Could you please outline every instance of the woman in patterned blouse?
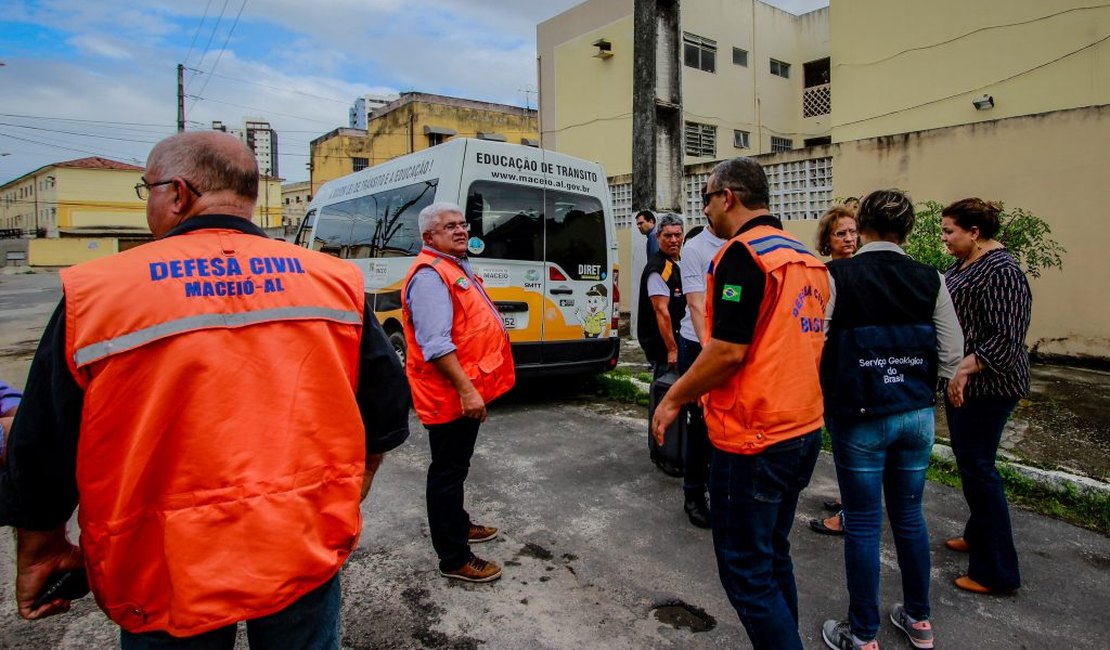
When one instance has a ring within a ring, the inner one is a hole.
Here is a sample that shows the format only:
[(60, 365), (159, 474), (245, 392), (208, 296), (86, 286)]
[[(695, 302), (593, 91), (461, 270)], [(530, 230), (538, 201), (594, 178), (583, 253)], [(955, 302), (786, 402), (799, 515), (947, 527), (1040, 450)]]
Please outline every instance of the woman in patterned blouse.
[(1008, 506), (995, 460), (1003, 428), (1019, 399), (1028, 392), (1030, 382), (1029, 359), (1024, 343), (1030, 321), (1031, 295), (1025, 275), (1007, 249), (994, 238), (999, 228), (999, 206), (974, 197), (955, 202), (942, 210), (942, 239), (957, 261), (944, 276), (965, 337), (965, 355), (946, 392), (946, 411), (950, 436), (970, 513), (963, 536), (947, 540), (947, 548), (969, 554), (969, 571), (955, 580), (956, 587), (976, 593), (1010, 593), (1020, 586), (1018, 561), (1013, 539)]

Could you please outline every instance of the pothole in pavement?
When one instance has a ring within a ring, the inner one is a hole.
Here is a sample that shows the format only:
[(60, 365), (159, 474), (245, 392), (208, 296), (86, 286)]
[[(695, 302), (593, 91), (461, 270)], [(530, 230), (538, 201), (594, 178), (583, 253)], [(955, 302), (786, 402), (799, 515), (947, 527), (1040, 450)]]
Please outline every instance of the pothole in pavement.
[(695, 633), (710, 631), (715, 628), (717, 623), (715, 618), (699, 607), (684, 602), (680, 600), (662, 602), (651, 609), (653, 616), (659, 621), (677, 629), (686, 629)]

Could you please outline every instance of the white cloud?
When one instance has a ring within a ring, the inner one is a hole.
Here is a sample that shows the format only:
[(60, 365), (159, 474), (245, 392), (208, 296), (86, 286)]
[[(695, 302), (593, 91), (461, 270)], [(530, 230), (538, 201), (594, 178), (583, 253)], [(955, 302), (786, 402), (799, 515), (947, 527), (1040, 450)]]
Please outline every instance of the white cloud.
[(134, 58), (127, 44), (118, 40), (95, 35), (82, 35), (68, 40), (68, 43), (84, 53), (94, 56), (121, 60)]

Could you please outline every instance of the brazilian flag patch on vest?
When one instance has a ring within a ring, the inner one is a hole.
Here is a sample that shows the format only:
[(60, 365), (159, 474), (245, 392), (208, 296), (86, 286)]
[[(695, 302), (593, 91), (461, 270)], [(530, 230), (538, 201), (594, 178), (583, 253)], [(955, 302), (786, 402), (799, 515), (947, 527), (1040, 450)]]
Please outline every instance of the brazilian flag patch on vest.
[(742, 287), (738, 285), (733, 285), (725, 284), (722, 290), (721, 297), (722, 301), (727, 301), (739, 303), (740, 302)]

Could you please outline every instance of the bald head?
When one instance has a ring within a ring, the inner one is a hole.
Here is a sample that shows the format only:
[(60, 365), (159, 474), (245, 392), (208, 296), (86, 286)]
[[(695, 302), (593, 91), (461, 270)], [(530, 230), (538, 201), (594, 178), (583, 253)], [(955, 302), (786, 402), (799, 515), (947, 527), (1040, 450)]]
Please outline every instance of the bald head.
[(161, 141), (151, 151), (147, 164), (148, 180), (167, 178), (176, 176), (188, 180), (201, 195), (229, 191), (239, 198), (254, 202), (258, 195), (259, 173), (254, 155), (246, 145), (233, 136), (218, 131), (196, 131), (177, 134)]

